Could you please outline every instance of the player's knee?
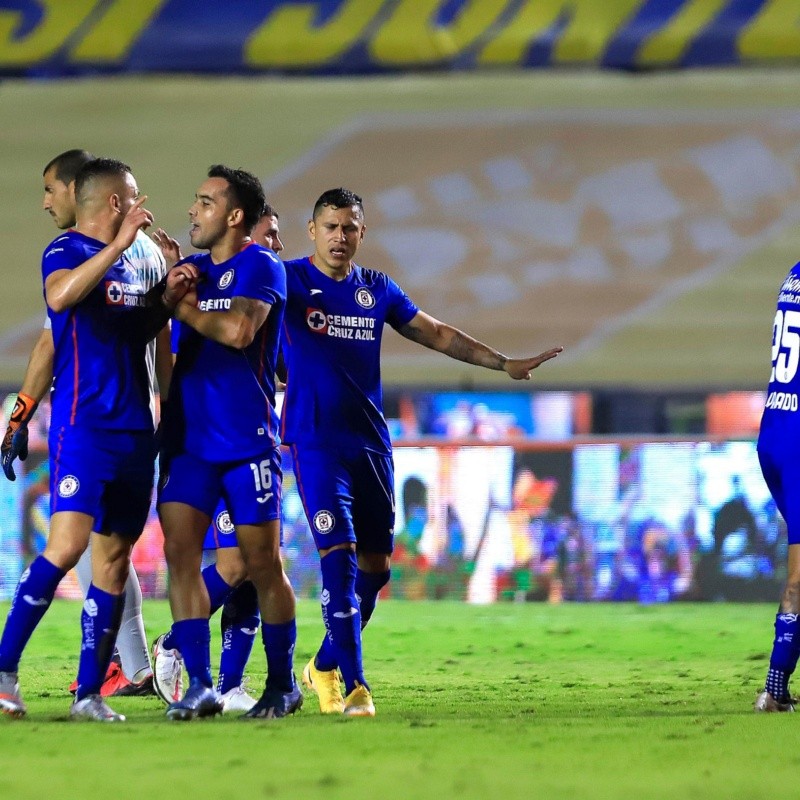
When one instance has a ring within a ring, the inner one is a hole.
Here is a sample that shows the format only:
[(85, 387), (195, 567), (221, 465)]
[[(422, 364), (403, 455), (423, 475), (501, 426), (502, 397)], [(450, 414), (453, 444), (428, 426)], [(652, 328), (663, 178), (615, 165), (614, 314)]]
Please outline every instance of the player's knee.
[(170, 570), (183, 569), (194, 569), (199, 570), (202, 559), (202, 553), (201, 544), (186, 537), (173, 535), (164, 538), (164, 555)]
[(59, 541), (61, 542), (48, 543), (42, 554), (48, 561), (58, 567), (66, 573), (75, 567), (86, 548), (84, 544), (72, 541)]
[(237, 548), (226, 548), (217, 551), (216, 569), (224, 581), (230, 585), (237, 586), (243, 582), (247, 576), (247, 568), (243, 556)]
[(369, 573), (385, 573), (389, 571), (390, 567), (390, 555), (383, 553), (365, 552), (358, 551), (358, 567), (361, 571)]
[(280, 553), (270, 549), (259, 550), (247, 553), (244, 560), (245, 573), (255, 584), (266, 583), (272, 584), (276, 581), (283, 579), (283, 566)]

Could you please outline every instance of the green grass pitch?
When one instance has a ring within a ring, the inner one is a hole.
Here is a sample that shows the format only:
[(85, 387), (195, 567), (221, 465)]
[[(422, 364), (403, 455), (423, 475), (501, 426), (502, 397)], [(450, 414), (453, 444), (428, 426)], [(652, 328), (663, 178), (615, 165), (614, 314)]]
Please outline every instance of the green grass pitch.
[[(789, 727), (795, 724), (791, 715), (756, 715), (750, 710), (767, 665), (774, 605), (676, 605), (669, 606), (500, 604), (484, 607), (447, 603), (382, 602), (365, 635), (365, 658), (378, 712), (374, 720), (321, 717), (314, 696), (307, 696), (303, 711), (287, 720), (255, 722), (219, 718), (186, 724), (168, 723), (157, 698), (120, 698), (112, 704), (129, 717), (124, 725), (69, 722), (67, 687), (76, 670), (79, 603), (56, 602), (31, 641), (22, 664), (21, 681), (29, 712), (25, 720), (0, 719), (0, 740), (5, 768), (0, 772), (0, 797), (18, 800), (60, 798), (315, 798), (358, 800), (362, 798), (634, 798), (773, 799), (783, 794), (800, 757), (794, 753)], [(322, 635), (318, 606), (305, 600), (298, 605), (298, 673)], [(145, 615), (151, 637), (165, 628), (170, 616), (165, 602), (145, 601)], [(255, 687), (263, 681), (263, 654), (255, 649), (250, 674)]]

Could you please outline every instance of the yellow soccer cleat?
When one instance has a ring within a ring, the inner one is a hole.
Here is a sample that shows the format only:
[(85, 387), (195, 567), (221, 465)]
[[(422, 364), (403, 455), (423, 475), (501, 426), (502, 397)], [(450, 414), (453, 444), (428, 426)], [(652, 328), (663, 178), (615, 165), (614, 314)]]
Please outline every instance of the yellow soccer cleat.
[(376, 711), (371, 694), (365, 686), (357, 684), (356, 687), (347, 697), (344, 704), (344, 714), (351, 716), (367, 716), (371, 717), (375, 716)]
[(302, 674), (302, 681), (304, 685), (318, 696), (321, 714), (341, 714), (346, 710), (337, 670), (323, 671), (317, 669), (313, 657), (305, 667)]

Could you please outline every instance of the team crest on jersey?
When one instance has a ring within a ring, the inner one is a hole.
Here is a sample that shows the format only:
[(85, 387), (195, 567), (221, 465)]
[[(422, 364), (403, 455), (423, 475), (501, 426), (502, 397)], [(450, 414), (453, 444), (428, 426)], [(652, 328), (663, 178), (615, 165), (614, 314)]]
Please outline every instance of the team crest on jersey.
[(79, 480), (74, 475), (68, 475), (61, 479), (58, 484), (57, 491), (58, 495), (63, 498), (69, 498), (76, 494), (80, 486)]
[(313, 522), (315, 529), (321, 534), (327, 534), (335, 527), (335, 518), (333, 514), (326, 510), (320, 510), (314, 515)]
[(374, 307), (376, 302), (374, 296), (368, 288), (360, 287), (355, 294), (355, 300), (360, 306), (366, 309), (370, 309)]
[(226, 289), (232, 283), (234, 276), (234, 269), (229, 269), (219, 278), (218, 285), (218, 289)]
[(320, 309), (314, 308), (307, 308), (306, 313), (306, 321), (309, 328), (316, 333), (324, 334), (327, 333), (328, 327), (327, 317)]
[(223, 534), (231, 534), (234, 530), (234, 526), (227, 510), (223, 510), (216, 516), (215, 522), (217, 529)]
[(145, 303), (143, 287), (135, 284), (124, 283), (119, 281), (105, 281), (105, 292), (107, 305), (134, 307), (143, 307)]

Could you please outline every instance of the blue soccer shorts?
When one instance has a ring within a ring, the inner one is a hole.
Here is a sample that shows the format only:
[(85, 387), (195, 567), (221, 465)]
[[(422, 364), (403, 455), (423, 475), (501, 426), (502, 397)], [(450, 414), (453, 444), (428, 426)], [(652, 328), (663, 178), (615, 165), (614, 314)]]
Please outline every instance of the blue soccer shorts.
[(258, 525), (280, 518), (282, 477), (280, 449), (276, 447), (270, 449), (259, 457), (236, 462), (209, 462), (185, 452), (172, 456), (165, 464), (165, 470), (159, 481), (159, 503), (177, 502), (186, 504), (216, 519), (216, 512), (221, 499), (227, 509), (232, 525)]
[(216, 508), (210, 525), (206, 533), (203, 544), (203, 550), (214, 550), (232, 548), (238, 546), (238, 541), (236, 536), (235, 529), (225, 504), (221, 501)]
[(141, 535), (149, 512), (155, 469), (155, 442), (153, 431), (86, 430), (70, 426), (50, 429), (49, 436), (50, 470), (50, 514), (66, 511), (86, 513), (94, 518), (93, 531), (103, 534), (116, 533), (128, 538), (137, 538)]
[(762, 434), (758, 443), (758, 456), (763, 476), (771, 494), (787, 525), (789, 545), (800, 544), (800, 464), (797, 458), (797, 447), (791, 445), (795, 438), (784, 436), (777, 440)]
[(394, 471), (392, 457), (362, 449), (350, 451), (315, 448), (293, 445), (291, 451), (298, 490), (318, 551), (349, 542), (355, 543), (359, 551), (392, 554), (395, 516), (394, 493)]

